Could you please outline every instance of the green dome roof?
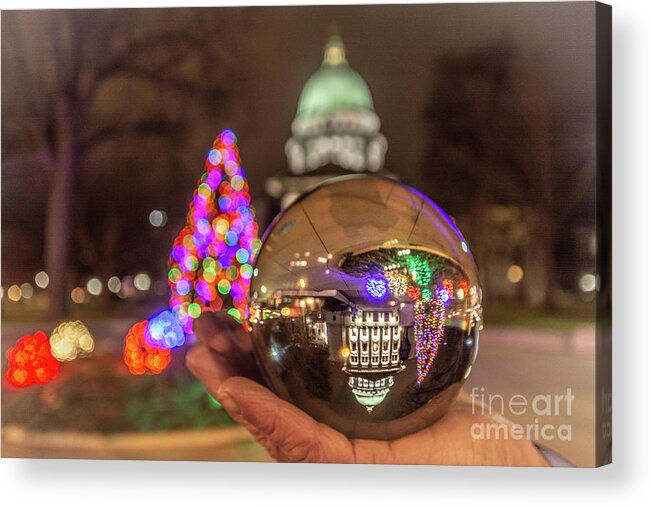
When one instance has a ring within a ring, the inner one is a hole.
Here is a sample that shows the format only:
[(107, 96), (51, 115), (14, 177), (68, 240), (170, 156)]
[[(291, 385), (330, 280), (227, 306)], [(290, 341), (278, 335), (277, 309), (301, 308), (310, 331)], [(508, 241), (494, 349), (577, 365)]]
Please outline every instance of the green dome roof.
[(339, 109), (346, 109), (353, 108), (374, 111), (371, 93), (364, 79), (355, 71), (351, 69), (345, 57), (345, 52), (343, 44), (338, 38), (332, 38), (325, 47), (323, 62), (319, 70), (314, 73), (307, 81), (299, 98), (297, 116), (309, 116), (327, 113)]

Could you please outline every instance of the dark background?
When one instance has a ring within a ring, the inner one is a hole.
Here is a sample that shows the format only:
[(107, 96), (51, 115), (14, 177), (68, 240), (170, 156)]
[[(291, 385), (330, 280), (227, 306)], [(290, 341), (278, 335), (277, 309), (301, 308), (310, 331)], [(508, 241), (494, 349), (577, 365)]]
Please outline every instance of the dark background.
[[(167, 257), (173, 239), (184, 224), (189, 202), (213, 138), (227, 127), (236, 133), (261, 226), (270, 222), (272, 205), (264, 190), (265, 179), (287, 169), (284, 147), (302, 87), (321, 62), (324, 43), (338, 32), (346, 45), (348, 62), (367, 82), (388, 143), (386, 169), (427, 194), (455, 218), (477, 261), (484, 295), (485, 320), (480, 357), (468, 384), (506, 395), (573, 390), (577, 394), (576, 437), (571, 443), (554, 442), (552, 447), (580, 465), (594, 463), (594, 316), (596, 235), (595, 202), (596, 49), (594, 3), (562, 3), (112, 10), (2, 12), (2, 351), (22, 335), (43, 328), (47, 333), (64, 319), (82, 319), (97, 340), (94, 356), (62, 366), (61, 375), (54, 383), (16, 391), (3, 380), (3, 424), (45, 433), (53, 429), (106, 433), (232, 426), (228, 418), (184, 367), (185, 347), (176, 352), (171, 366), (160, 376), (132, 377), (122, 362), (122, 348), (128, 327), (166, 306)], [(267, 459), (248, 437), (226, 449), (176, 436), (172, 447), (135, 452), (129, 457), (180, 459)], [(47, 451), (26, 440), (10, 442), (3, 430), (4, 456), (125, 457), (108, 448), (101, 452), (84, 448)], [(148, 290), (134, 289), (134, 275), (146, 272), (153, 282)], [(149, 220), (151, 210), (165, 210), (166, 226), (154, 228)], [(36, 288), (34, 276), (43, 269), (50, 277), (46, 289)], [(107, 291), (107, 280), (115, 275), (122, 280), (119, 295)], [(86, 283), (94, 277), (102, 283), (102, 294), (91, 296)], [(517, 422), (532, 422), (528, 413)]]
[[(348, 60), (369, 84), (389, 147), (385, 166), (407, 183), (422, 189), (457, 219), (479, 263), (485, 287), (494, 302), (511, 298), (556, 308), (578, 295), (578, 277), (594, 271), (594, 183), (595, 45), (591, 3), (243, 8), (4, 12), (2, 19), (2, 216), (2, 287), (31, 281), (42, 268), (50, 275), (49, 299), (43, 294), (41, 304), (57, 313), (66, 313), (59, 297), (91, 277), (128, 276), (142, 270), (162, 279), (170, 242), (184, 221), (188, 202), (212, 138), (226, 127), (238, 135), (244, 163), (263, 226), (269, 221), (263, 187), (265, 179), (286, 167), (284, 149), (302, 85), (319, 64), (327, 36), (336, 30), (346, 43)], [(511, 263), (525, 267), (523, 283), (509, 284), (504, 275)], [(164, 228), (152, 228), (147, 217), (152, 209), (164, 209), (169, 219)]]

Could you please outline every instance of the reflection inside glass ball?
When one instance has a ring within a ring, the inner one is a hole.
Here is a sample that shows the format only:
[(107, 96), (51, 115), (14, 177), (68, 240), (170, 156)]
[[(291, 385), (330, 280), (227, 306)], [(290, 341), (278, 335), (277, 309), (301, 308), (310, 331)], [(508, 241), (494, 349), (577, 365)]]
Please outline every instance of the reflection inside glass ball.
[(376, 177), (338, 179), (323, 185), (283, 212), (269, 229), (258, 258), (251, 288), (250, 322), (253, 332), (256, 355), (270, 388), (317, 419), (352, 437), (390, 439), (422, 429), (443, 415), (456, 396), (474, 361), (481, 322), (481, 295), (475, 265), (462, 237), (448, 216), (422, 194), (395, 181)]

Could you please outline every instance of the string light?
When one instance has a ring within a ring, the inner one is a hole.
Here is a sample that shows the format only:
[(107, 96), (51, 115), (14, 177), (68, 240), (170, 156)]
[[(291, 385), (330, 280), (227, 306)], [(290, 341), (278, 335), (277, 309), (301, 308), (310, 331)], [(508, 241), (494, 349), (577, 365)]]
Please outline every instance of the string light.
[(410, 284), (406, 292), (407, 296), (413, 301), (417, 301), (420, 299), (421, 295), (421, 289), (417, 286), (413, 284)]
[(423, 383), (429, 372), (437, 355), (445, 329), (445, 307), (441, 294), (448, 292), (444, 290), (437, 290), (437, 295), (436, 299), (424, 299), (417, 301), (414, 307), (414, 329), (416, 337), (417, 382), (419, 384)]
[(448, 297), (452, 297), (454, 293), (454, 285), (453, 281), (449, 279), (445, 279), (442, 283), (444, 289), (448, 292)]
[(387, 295), (388, 289), (388, 284), (386, 278), (376, 277), (369, 277), (366, 281), (365, 286), (365, 290), (370, 299), (376, 301), (380, 301), (384, 299)]
[(15, 345), (7, 351), (8, 365), (6, 377), (13, 386), (21, 388), (26, 387), (34, 383), (44, 384), (53, 380), (59, 375), (60, 362), (52, 355), (49, 341), (46, 335), (41, 330), (32, 335), (25, 335), (18, 339)]
[(405, 275), (398, 273), (388, 273), (387, 277), (389, 285), (389, 288), (394, 296), (399, 297), (405, 295), (409, 286), (409, 278)]
[(52, 355), (60, 362), (71, 361), (79, 357), (84, 357), (90, 355), (94, 349), (94, 340), (88, 328), (80, 321), (62, 323), (52, 331), (49, 341)]
[(415, 255), (408, 255), (406, 258), (406, 265), (415, 283), (422, 288), (428, 286), (432, 277), (432, 271), (430, 266), (426, 259), (422, 259)]

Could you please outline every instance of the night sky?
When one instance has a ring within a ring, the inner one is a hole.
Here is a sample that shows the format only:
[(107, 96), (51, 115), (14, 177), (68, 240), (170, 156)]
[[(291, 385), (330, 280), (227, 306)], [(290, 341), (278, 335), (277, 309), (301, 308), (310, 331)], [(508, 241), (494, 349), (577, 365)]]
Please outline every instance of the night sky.
[(455, 52), (505, 40), (514, 44), (523, 57), (533, 59), (548, 75), (559, 104), (589, 104), (594, 98), (594, 31), (587, 14), (595, 7), (590, 3), (484, 4), (446, 5), (256, 8), (251, 9), (251, 25), (246, 32), (252, 36), (248, 42), (254, 61), (241, 63), (253, 72), (241, 91), (242, 118), (230, 125), (239, 135), (245, 165), (255, 186), (259, 175), (266, 177), (285, 167), (284, 145), (290, 134), (290, 126), (303, 85), (320, 64), (323, 48), (331, 26), (335, 25), (347, 48), (347, 60), (369, 85), (388, 145), (386, 167), (401, 175), (407, 183), (417, 184), (426, 140), (423, 113), (433, 86), (433, 62), (438, 55)]
[[(367, 82), (389, 146), (384, 166), (407, 183), (421, 189), (434, 168), (423, 167), (428, 143), (424, 112), (431, 101), (436, 78), (433, 67), (438, 57), (481, 48), (497, 43), (507, 43), (543, 80), (557, 112), (569, 107), (592, 120), (595, 96), (593, 2), (568, 3), (389, 5), (226, 8), (215, 17), (219, 22), (207, 47), (224, 55), (229, 66), (217, 69), (217, 84), (227, 92), (221, 112), (208, 119), (195, 119), (200, 133), (190, 141), (179, 136), (174, 141), (193, 154), (176, 171), (173, 192), (162, 191), (159, 205), (171, 213), (166, 234), (155, 239), (144, 211), (133, 217), (140, 229), (127, 238), (130, 243), (146, 245), (155, 240), (161, 257), (184, 218), (186, 205), (200, 171), (207, 147), (221, 130), (231, 128), (237, 135), (255, 206), (263, 195), (265, 179), (288, 168), (284, 150), (303, 85), (320, 64), (324, 45), (334, 30), (346, 44), (348, 62)], [(3, 241), (3, 275), (9, 284), (42, 267), (43, 210), (50, 188), (49, 180), (25, 171), (4, 160), (2, 169), (3, 195), (3, 235), (10, 231), (21, 245), (20, 253)], [(145, 20), (161, 30), (181, 19), (189, 10), (145, 10)], [(48, 17), (34, 10), (18, 28), (26, 38), (28, 52), (30, 39), (48, 35), (39, 33), (38, 19)], [(102, 107), (130, 109), (118, 82), (106, 90), (118, 93), (102, 97)], [(3, 127), (27, 124), (26, 117), (12, 117), (3, 109)], [(145, 170), (163, 186), (159, 168), (143, 164), (135, 172)], [(91, 23), (104, 24), (107, 11), (91, 11)], [(25, 147), (3, 140), (3, 156), (15, 146), (24, 151)], [(136, 197), (136, 192), (126, 188), (120, 197), (129, 202)], [(104, 207), (114, 206), (114, 195), (100, 196)], [(82, 166), (87, 184), (99, 175)], [(157, 155), (151, 148), (142, 148), (143, 160)], [(440, 192), (450, 192), (464, 183), (456, 180)], [(105, 234), (102, 225), (92, 226), (94, 235)], [(21, 204), (31, 199), (29, 207), (19, 206), (14, 196), (21, 195)], [(110, 163), (107, 178), (119, 178)], [(5, 72), (2, 89), (13, 76)], [(10, 13), (3, 16), (3, 26), (12, 20)], [(46, 58), (36, 51), (29, 55)], [(109, 156), (119, 154), (119, 146)], [(2, 103), (10, 104), (6, 94)], [(112, 41), (120, 41), (117, 32)]]

